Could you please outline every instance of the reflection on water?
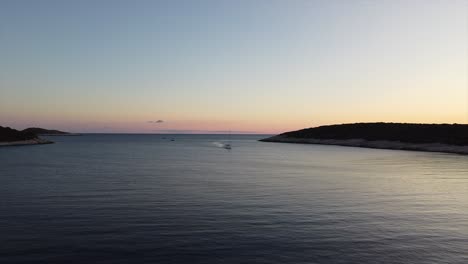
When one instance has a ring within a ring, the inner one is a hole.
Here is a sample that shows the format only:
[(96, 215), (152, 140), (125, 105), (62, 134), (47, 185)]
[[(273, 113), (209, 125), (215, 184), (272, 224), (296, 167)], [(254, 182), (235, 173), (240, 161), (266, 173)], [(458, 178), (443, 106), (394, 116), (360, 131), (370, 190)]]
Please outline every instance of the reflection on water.
[(226, 140), (224, 135), (174, 135), (175, 142), (157, 135), (88, 135), (79, 137), (57, 137), (53, 145), (0, 149), (0, 263), (38, 262), (49, 263), (336, 263), (468, 263), (468, 157), (448, 154), (382, 150), (329, 146), (270, 143), (257, 142), (258, 136), (231, 136), (232, 152), (215, 145)]

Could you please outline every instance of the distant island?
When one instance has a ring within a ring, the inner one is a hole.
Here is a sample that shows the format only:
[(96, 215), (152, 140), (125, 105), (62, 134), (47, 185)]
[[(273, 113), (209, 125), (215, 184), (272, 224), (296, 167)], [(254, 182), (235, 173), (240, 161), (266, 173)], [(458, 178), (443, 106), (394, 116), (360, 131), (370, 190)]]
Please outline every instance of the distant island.
[(35, 134), (36, 135), (78, 135), (67, 132), (65, 132), (57, 130), (52, 130), (41, 128), (31, 127), (33, 128), (29, 128), (22, 130), (22, 132)]
[(39, 138), (36, 134), (29, 131), (19, 131), (8, 127), (4, 127), (0, 126), (0, 146), (11, 146), (26, 145), (47, 144), (54, 143), (51, 141)]
[(371, 148), (424, 151), (468, 154), (468, 125), (456, 124), (422, 124), (400, 123), (385, 123), (360, 123), (320, 126), (313, 128), (309, 128), (285, 133), (259, 140), (266, 142), (297, 143), (334, 145)]

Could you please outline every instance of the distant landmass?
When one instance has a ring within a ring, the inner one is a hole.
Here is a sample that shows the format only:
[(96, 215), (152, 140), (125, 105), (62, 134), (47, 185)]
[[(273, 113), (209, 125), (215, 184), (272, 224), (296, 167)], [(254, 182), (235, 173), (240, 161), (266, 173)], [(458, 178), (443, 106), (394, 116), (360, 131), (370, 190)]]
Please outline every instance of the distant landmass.
[(49, 144), (54, 142), (39, 138), (36, 134), (29, 131), (19, 131), (8, 127), (4, 127), (0, 126), (0, 146), (26, 145), (41, 144)]
[(32, 127), (33, 128), (28, 128), (23, 130), (22, 132), (35, 134), (36, 135), (68, 135), (72, 133), (55, 130), (48, 130), (48, 129)]
[(468, 154), (468, 125), (456, 124), (421, 124), (399, 123), (355, 123), (351, 124), (330, 125), (304, 129), (285, 133), (264, 139), (259, 140), (266, 142), (297, 143), (335, 145), (388, 149), (410, 150), (442, 152)]

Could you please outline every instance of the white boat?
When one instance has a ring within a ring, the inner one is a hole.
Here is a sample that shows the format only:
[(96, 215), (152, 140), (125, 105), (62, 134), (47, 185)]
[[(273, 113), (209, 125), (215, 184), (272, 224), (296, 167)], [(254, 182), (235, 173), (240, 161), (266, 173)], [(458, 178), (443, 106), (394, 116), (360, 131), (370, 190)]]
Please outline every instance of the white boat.
[(228, 150), (232, 149), (231, 142), (231, 131), (229, 131), (229, 143), (227, 143), (223, 144), (223, 148), (228, 149), (230, 149)]
[(223, 148), (228, 149), (232, 149), (231, 144), (227, 143), (223, 145)]

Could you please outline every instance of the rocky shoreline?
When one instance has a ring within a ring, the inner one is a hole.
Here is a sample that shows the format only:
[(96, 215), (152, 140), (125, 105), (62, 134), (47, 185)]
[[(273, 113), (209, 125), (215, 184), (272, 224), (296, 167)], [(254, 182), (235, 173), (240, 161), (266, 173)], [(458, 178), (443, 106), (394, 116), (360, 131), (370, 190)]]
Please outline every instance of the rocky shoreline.
[(4, 142), (0, 142), (0, 147), (15, 146), (23, 146), (32, 145), (51, 144), (55, 142), (53, 142), (48, 140), (37, 138), (35, 139), (31, 139), (18, 141)]
[(259, 140), (265, 142), (290, 143), (308, 144), (331, 145), (354, 147), (372, 148), (379, 149), (404, 150), (418, 151), (451, 153), (468, 155), (468, 146), (462, 146), (437, 143), (409, 143), (397, 141), (393, 141), (377, 140), (373, 141), (362, 139), (324, 139), (302, 138), (295, 138), (278, 135), (272, 137)]
[(468, 124), (426, 124), (404, 123), (395, 123), (375, 122), (373, 123), (357, 123), (329, 125), (307, 128), (299, 130), (287, 132), (261, 140), (267, 142), (295, 143), (310, 144), (333, 145), (382, 149), (405, 150), (432, 152), (438, 152), (462, 154), (468, 155)]

